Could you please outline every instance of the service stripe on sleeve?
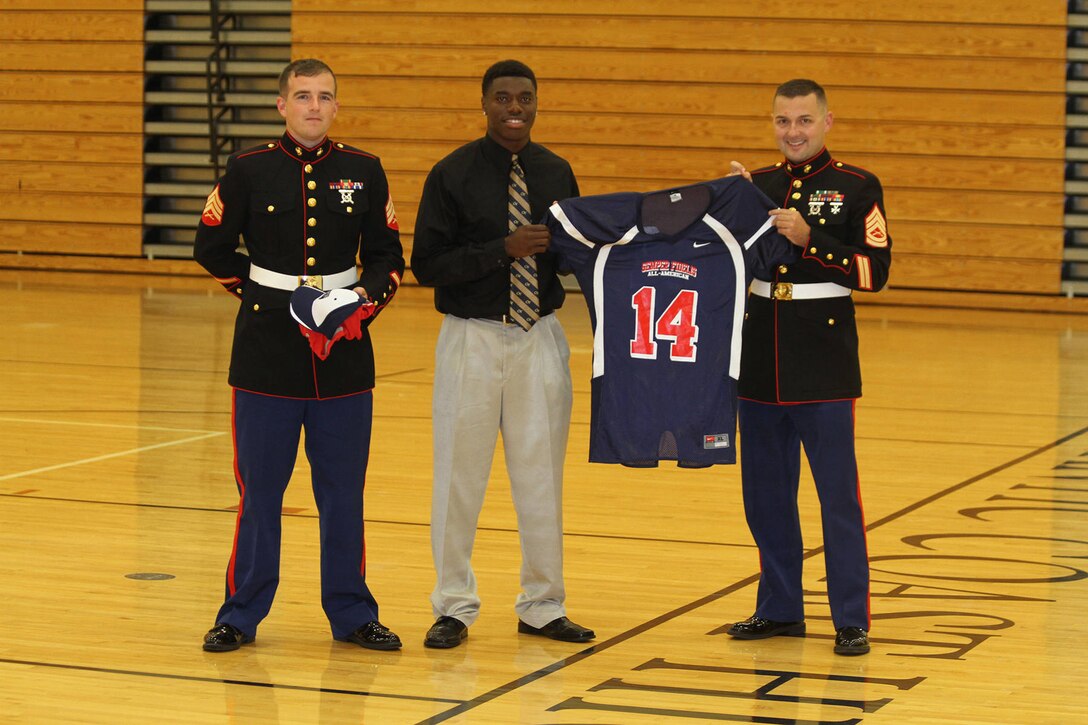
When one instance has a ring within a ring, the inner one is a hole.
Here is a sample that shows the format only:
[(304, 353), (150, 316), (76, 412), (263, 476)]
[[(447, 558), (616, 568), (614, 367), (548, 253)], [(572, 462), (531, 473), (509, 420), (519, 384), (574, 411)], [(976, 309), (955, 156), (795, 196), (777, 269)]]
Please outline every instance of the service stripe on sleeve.
[(390, 194), (387, 199), (387, 203), (385, 208), (385, 212), (387, 224), (387, 227), (393, 230), (399, 231), (399, 223), (395, 211), (392, 199)]
[(858, 282), (858, 289), (863, 290), (872, 290), (872, 280), (871, 261), (867, 256), (861, 255), (855, 255), (855, 268), (857, 272)]

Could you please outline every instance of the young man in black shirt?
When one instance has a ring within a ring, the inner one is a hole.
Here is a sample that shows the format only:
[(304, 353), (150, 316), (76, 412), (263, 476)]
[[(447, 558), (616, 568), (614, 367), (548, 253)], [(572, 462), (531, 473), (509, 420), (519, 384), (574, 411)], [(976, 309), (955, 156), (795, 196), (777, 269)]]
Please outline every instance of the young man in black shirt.
[(484, 74), (482, 106), (487, 119), (487, 135), (463, 146), (436, 164), (427, 178), (417, 216), (411, 265), (418, 282), (435, 288), (435, 306), (445, 317), (437, 343), (433, 400), (434, 468), (431, 533), (437, 580), (431, 599), (436, 621), (425, 637), (426, 647), (447, 648), (459, 645), (478, 616), (480, 604), (470, 558), (498, 433), (502, 433), (505, 457), (517, 514), (522, 553), (521, 590), (516, 603), (519, 632), (575, 642), (591, 641), (595, 633), (566, 619), (562, 561), (562, 475), (572, 400), (568, 344), (554, 311), (562, 305), (565, 293), (557, 278), (555, 256), (547, 252), (550, 234), (538, 221), (553, 201), (579, 195), (577, 183), (568, 162), (529, 139), (537, 109), (537, 85), (533, 71), (518, 61), (501, 61)]

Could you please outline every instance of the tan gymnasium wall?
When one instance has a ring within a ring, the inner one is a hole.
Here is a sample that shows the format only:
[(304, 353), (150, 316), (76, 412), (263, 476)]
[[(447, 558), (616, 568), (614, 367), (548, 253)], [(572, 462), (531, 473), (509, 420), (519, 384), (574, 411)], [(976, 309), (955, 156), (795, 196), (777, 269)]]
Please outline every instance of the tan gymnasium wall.
[(826, 86), (837, 121), (827, 140), (835, 156), (873, 171), (882, 179), (895, 251), (892, 287), (1057, 294), (1060, 286), (1062, 243), (1066, 4), (1061, 0), (920, 0), (916, 2), (838, 0), (801, 4), (788, 0), (707, 1), (703, 0), (514, 0), (500, 5), (486, 0), (372, 0), (360, 4), (328, 0), (294, 0), (293, 55), (322, 57), (334, 67), (341, 79), (337, 136), (381, 156), (388, 172), (406, 247), (410, 249), (416, 209), (426, 172), (445, 154), (484, 132), (478, 79), (490, 63), (510, 56), (528, 63), (539, 77), (540, 114), (532, 136), (571, 161), (585, 195), (624, 190), (645, 191), (722, 176), (735, 158), (752, 168), (778, 160), (768, 119), (775, 85), (792, 77), (812, 77)]
[(23, 268), (50, 268), (116, 269), (120, 260), (141, 256), (143, 123), (143, 3), (136, 0), (67, 0), (52, 2), (37, 0), (0, 0), (0, 223), (5, 231), (0, 241), (0, 266)]
[[(1065, 3), (1060, 0), (921, 0), (917, 2), (832, 0), (806, 6), (784, 0), (719, 1), (691, 0), (512, 0), (500, 6), (484, 0), (370, 0), (294, 0), (293, 56), (319, 56), (330, 62), (340, 75), (342, 110), (333, 133), (384, 158), (408, 250), (423, 178), (436, 160), (485, 129), (479, 109), (479, 76), (492, 61), (512, 56), (531, 64), (541, 81), (541, 113), (533, 137), (571, 160), (585, 194), (658, 188), (720, 176), (734, 157), (752, 167), (777, 160), (769, 124), (770, 97), (779, 81), (798, 76), (813, 77), (827, 87), (836, 121), (828, 142), (836, 156), (874, 171), (883, 180), (896, 257), (891, 286), (898, 289), (981, 290), (1051, 295), (1059, 290), (1062, 232), (1065, 77)], [(2, 266), (130, 270), (141, 253), (143, 3), (68, 0), (43, 7), (29, 0), (1, 0), (0, 10), (0, 219), (8, 232), (0, 246)], [(138, 268), (189, 269), (186, 263), (159, 261)]]

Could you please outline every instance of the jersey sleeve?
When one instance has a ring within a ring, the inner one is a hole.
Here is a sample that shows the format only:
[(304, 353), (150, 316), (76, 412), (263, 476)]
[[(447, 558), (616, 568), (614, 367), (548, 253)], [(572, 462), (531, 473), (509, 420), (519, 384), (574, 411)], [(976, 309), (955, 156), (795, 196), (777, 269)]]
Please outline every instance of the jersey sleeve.
[(731, 231), (744, 246), (747, 271), (760, 279), (772, 279), (775, 267), (782, 264), (791, 264), (797, 261), (801, 251), (770, 224), (769, 211), (777, 207), (766, 194), (753, 184), (737, 175), (735, 185), (737, 204)]
[(564, 272), (573, 272), (578, 273), (591, 263), (596, 253), (597, 245), (585, 236), (570, 217), (578, 218), (573, 199), (553, 203), (541, 223), (548, 227), (550, 234), (549, 251), (557, 255), (560, 270)]
[(802, 251), (772, 227), (759, 236), (746, 250), (746, 258), (748, 269), (755, 277), (766, 280), (774, 278), (775, 268), (780, 265), (788, 265), (796, 263), (800, 257)]

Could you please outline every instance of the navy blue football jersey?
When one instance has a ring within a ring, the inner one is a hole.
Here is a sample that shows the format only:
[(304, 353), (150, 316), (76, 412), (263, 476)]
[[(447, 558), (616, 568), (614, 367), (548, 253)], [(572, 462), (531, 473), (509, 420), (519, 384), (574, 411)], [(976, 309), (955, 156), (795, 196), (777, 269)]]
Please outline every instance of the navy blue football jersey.
[(660, 460), (674, 460), (683, 468), (735, 463), (736, 383), (740, 367), (742, 325), (748, 286), (754, 274), (766, 279), (775, 265), (796, 260), (796, 249), (772, 228), (768, 211), (776, 206), (750, 182), (738, 176), (649, 193), (619, 193), (567, 199), (553, 204), (543, 222), (551, 230), (551, 250), (559, 254), (561, 268), (574, 272), (586, 299), (594, 332), (590, 450), (589, 461), (655, 468)]

